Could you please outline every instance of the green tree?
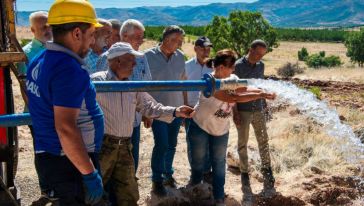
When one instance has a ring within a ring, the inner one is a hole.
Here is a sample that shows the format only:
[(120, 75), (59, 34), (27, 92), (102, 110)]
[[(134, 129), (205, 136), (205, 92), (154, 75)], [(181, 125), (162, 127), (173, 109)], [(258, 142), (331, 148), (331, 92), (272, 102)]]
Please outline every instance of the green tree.
[(347, 35), (347, 37), (345, 41), (345, 45), (347, 48), (347, 56), (350, 57), (351, 61), (354, 63), (358, 63), (360, 67), (363, 67), (364, 63), (364, 28), (361, 28), (359, 32), (351, 32), (351, 33)]
[(210, 24), (206, 28), (206, 34), (211, 40), (214, 45), (214, 50), (216, 51), (227, 48), (234, 50), (240, 57), (247, 53), (249, 49), (251, 42), (256, 39), (261, 39), (265, 41), (268, 45), (268, 51), (272, 51), (273, 48), (278, 46), (277, 37), (277, 32), (259, 12), (241, 11), (234, 11), (230, 13), (228, 18), (223, 17), (215, 16)]

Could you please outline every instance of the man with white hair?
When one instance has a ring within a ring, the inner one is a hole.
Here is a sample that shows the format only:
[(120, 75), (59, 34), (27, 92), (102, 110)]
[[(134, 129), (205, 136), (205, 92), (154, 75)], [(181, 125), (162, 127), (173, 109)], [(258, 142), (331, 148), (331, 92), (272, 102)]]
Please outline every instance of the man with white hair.
[[(28, 44), (23, 47), (23, 50), (29, 62), (36, 56), (44, 50), (45, 50), (45, 42), (52, 40), (52, 32), (51, 27), (47, 24), (48, 16), (48, 12), (42, 11), (38, 11), (30, 14), (29, 19), (30, 27), (34, 37)], [(21, 75), (26, 75), (27, 71), (27, 67), (25, 63), (18, 63), (18, 69)], [(41, 191), (43, 194), (48, 189), (45, 183), (38, 177)], [(29, 128), (33, 138), (33, 127), (29, 124)], [(28, 107), (29, 106), (25, 105), (24, 112), (28, 112)]]
[[(138, 51), (140, 47), (143, 42), (145, 29), (143, 25), (140, 21), (133, 19), (129, 19), (124, 21), (120, 29), (120, 38), (122, 42), (125, 42), (130, 44), (134, 50)], [(142, 116), (138, 111), (135, 118), (134, 127), (132, 138), (132, 146), (133, 144), (132, 152), (134, 159), (135, 171), (137, 171), (139, 159), (140, 128), (142, 119), (146, 128), (151, 128), (152, 120)], [(133, 81), (148, 81), (152, 80), (152, 78), (148, 63), (146, 57), (142, 56), (140, 57), (136, 57), (136, 64), (132, 74), (129, 79)], [(101, 57), (97, 65), (97, 71), (105, 71), (108, 69), (107, 56), (105, 52)]]
[[(52, 40), (52, 32), (50, 27), (47, 23), (48, 17), (48, 12), (42, 11), (38, 11), (30, 14), (29, 19), (30, 27), (34, 37), (33, 38), (28, 44), (23, 47), (23, 50), (29, 62), (38, 54), (45, 49), (45, 46), (44, 46), (46, 42)], [(26, 74), (27, 68), (25, 64), (26, 63), (19, 63), (18, 66), (19, 72), (22, 74)]]
[[(111, 185), (110, 196), (116, 197), (117, 205), (125, 205), (132, 206), (136, 205), (139, 198), (138, 185), (136, 181), (133, 157), (131, 153), (131, 137), (133, 130), (133, 124), (136, 110), (150, 118), (157, 118), (161, 121), (172, 122), (175, 117), (183, 117), (187, 118), (191, 117), (193, 110), (191, 107), (185, 106), (176, 107), (166, 106), (156, 102), (147, 92), (123, 92), (111, 93), (97, 93), (97, 100), (104, 113), (105, 119), (105, 131), (103, 143), (100, 156), (100, 163), (103, 180), (104, 185)], [(136, 58), (144, 55), (134, 50), (130, 44), (124, 42), (120, 42), (114, 44), (106, 53), (110, 68), (106, 71), (97, 72), (90, 77), (95, 81), (124, 81), (128, 79), (136, 65)]]
[(107, 20), (99, 18), (97, 22), (103, 25), (103, 27), (97, 28), (94, 35), (95, 39), (95, 42), (91, 47), (88, 54), (84, 59), (86, 65), (86, 69), (90, 75), (96, 72), (97, 72), (96, 66), (101, 54), (105, 52), (107, 50), (108, 42), (111, 36), (112, 32), (112, 24)]

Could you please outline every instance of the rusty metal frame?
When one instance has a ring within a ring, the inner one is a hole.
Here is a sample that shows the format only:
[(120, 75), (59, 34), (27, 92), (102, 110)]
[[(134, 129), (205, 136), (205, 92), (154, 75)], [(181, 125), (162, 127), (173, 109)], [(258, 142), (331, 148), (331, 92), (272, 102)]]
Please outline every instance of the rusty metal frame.
[[(0, 65), (6, 74), (7, 82), (6, 86), (7, 88), (6, 96), (10, 98), (5, 99), (7, 107), (7, 113), (14, 113), (13, 100), (13, 96), (11, 83), (10, 70), (12, 70), (19, 81), (20, 85), (22, 85), (19, 77), (19, 73), (14, 64), (16, 62), (21, 62), (27, 59), (21, 48), (16, 38), (15, 15), (14, 7), (15, 5), (15, 0), (1, 0), (0, 5), (0, 26), (1, 30), (0, 39)], [(0, 190), (5, 190), (5, 197), (8, 196), (11, 201), (8, 203), (6, 199), (2, 199), (6, 204), (19, 205), (17, 198), (16, 192), (17, 190), (14, 184), (14, 180), (16, 168), (17, 160), (17, 127), (9, 127), (7, 131), (8, 144), (0, 150), (3, 157), (7, 158), (6, 162), (6, 173), (10, 175), (7, 176), (7, 184), (6, 186), (1, 178), (0, 181)], [(25, 87), (20, 89), (24, 91)]]

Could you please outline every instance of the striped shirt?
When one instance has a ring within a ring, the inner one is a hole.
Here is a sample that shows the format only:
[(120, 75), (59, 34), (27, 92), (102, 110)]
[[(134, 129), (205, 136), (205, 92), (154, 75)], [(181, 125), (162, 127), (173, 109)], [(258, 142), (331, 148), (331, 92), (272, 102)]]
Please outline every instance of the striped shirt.
[[(161, 104), (156, 102), (148, 93), (144, 92), (123, 92), (113, 93), (97, 93), (97, 98), (98, 102), (102, 109), (104, 113), (105, 121), (105, 134), (113, 135), (120, 137), (131, 137), (133, 130), (133, 124), (135, 116), (135, 112), (138, 111), (144, 116), (151, 118), (156, 118), (161, 121), (164, 121), (169, 123), (173, 121), (173, 113), (176, 107), (164, 106)], [(103, 71), (95, 73), (90, 77), (95, 81), (118, 81), (118, 80), (114, 73), (109, 69), (107, 71)]]
[[(129, 79), (133, 81), (148, 81), (152, 80), (151, 72), (150, 71), (148, 62), (145, 56), (141, 57), (138, 57), (135, 59), (136, 63), (135, 67), (133, 68), (133, 72)], [(100, 57), (98, 61), (97, 62), (96, 71), (107, 71), (109, 68), (107, 56), (106, 52), (104, 52)], [(138, 112), (137, 111), (135, 115), (134, 127), (135, 127), (139, 126), (142, 120), (142, 115)]]

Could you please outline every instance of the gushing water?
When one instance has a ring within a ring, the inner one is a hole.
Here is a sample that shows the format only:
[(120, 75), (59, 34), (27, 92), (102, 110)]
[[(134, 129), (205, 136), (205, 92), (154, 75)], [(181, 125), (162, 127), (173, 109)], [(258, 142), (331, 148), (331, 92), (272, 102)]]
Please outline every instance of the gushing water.
[(343, 145), (339, 145), (344, 152), (349, 154), (349, 160), (352, 161), (364, 159), (364, 146), (356, 136), (352, 130), (348, 125), (341, 123), (339, 116), (336, 111), (336, 110), (329, 108), (327, 103), (316, 98), (313, 93), (303, 89), (301, 89), (289, 82), (271, 80), (255, 79), (248, 80), (248, 85), (260, 88), (270, 92), (275, 92), (277, 95), (276, 103), (282, 103), (289, 104), (298, 108), (303, 113), (322, 125), (325, 132), (330, 136), (342, 140), (347, 143)]

